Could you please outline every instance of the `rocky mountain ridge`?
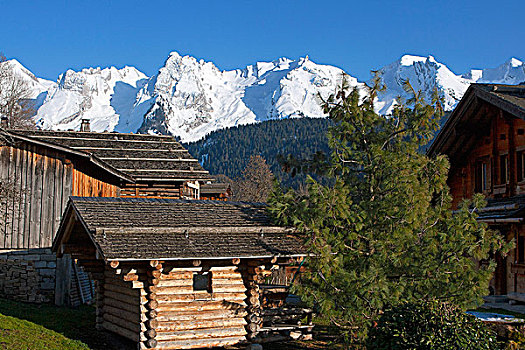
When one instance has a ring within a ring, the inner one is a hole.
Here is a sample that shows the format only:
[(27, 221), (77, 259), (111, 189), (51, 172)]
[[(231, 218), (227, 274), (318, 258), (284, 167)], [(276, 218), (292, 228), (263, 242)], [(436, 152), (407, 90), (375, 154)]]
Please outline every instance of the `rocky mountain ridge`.
[[(37, 110), (35, 120), (41, 128), (61, 130), (78, 129), (82, 118), (90, 118), (93, 131), (135, 132), (172, 134), (187, 142), (198, 140), (213, 131), (233, 126), (260, 122), (265, 120), (308, 117), (325, 117), (320, 106), (319, 95), (323, 98), (334, 92), (345, 73), (350, 86), (362, 87), (364, 83), (335, 66), (316, 64), (308, 56), (294, 60), (283, 57), (271, 62), (258, 62), (243, 69), (221, 70), (213, 63), (172, 52), (155, 75), (150, 78), (134, 67), (87, 68), (80, 71), (69, 70), (59, 76), (57, 82), (38, 78), (14, 59), (7, 62), (30, 85)], [(436, 86), (444, 98), (446, 110), (452, 110), (472, 82), (517, 84), (525, 81), (525, 64), (516, 58), (512, 58), (496, 68), (472, 69), (459, 76), (432, 56), (424, 57), (404, 54), (399, 60), (380, 69), (387, 90), (380, 94), (376, 105), (380, 113), (388, 114), (400, 97), (407, 97), (401, 85), (405, 79), (409, 79), (414, 88), (428, 97)]]

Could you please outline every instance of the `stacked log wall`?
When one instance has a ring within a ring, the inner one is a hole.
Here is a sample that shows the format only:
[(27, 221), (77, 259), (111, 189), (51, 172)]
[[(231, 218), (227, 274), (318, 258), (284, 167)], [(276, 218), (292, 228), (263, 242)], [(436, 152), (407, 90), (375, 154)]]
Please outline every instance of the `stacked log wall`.
[(157, 183), (136, 183), (134, 184), (127, 184), (123, 185), (120, 195), (121, 197), (132, 198), (163, 198), (180, 199), (182, 191), (182, 183), (171, 183), (167, 184)]
[[(157, 303), (157, 315), (156, 339), (158, 349), (191, 349), (205, 347), (216, 347), (230, 345), (246, 341), (246, 328), (247, 322), (245, 318), (248, 314), (246, 310), (246, 288), (241, 274), (237, 266), (227, 266), (225, 267), (211, 267), (209, 270), (201, 267), (187, 268), (166, 268), (159, 277), (155, 291)], [(202, 273), (207, 272), (211, 274), (211, 291), (193, 291), (193, 273)]]

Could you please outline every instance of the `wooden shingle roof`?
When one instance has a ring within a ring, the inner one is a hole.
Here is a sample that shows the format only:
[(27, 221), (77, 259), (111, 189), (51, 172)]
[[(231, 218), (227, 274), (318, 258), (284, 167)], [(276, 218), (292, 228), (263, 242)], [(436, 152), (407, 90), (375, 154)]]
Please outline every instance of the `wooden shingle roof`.
[(44, 147), (53, 149), (75, 158), (83, 159), (91, 164), (92, 166), (112, 175), (124, 182), (133, 183), (136, 179), (125, 173), (120, 171), (99, 158), (96, 155), (51, 142), (42, 139), (26, 136), (29, 132), (25, 130), (7, 130), (0, 127), (0, 139), (8, 143), (8, 144), (20, 142), (28, 142)]
[(266, 210), (266, 205), (259, 203), (229, 202), (162, 199), (71, 197), (53, 246), (56, 252), (61, 244), (66, 244), (69, 236), (79, 233), (67, 232), (73, 226), (67, 223), (74, 217), (80, 222), (96, 247), (105, 260), (172, 260), (246, 258), (290, 257), (307, 255), (299, 237), (291, 229), (273, 226)]
[(221, 194), (225, 193), (230, 189), (230, 185), (227, 183), (205, 183), (200, 186), (200, 190), (201, 194)]
[(63, 131), (25, 130), (12, 130), (15, 134), (61, 146), (75, 151), (93, 155), (117, 170), (132, 177), (138, 181), (164, 181), (211, 180), (209, 172), (203, 169), (196, 159), (192, 157), (184, 147), (171, 136), (134, 134)]

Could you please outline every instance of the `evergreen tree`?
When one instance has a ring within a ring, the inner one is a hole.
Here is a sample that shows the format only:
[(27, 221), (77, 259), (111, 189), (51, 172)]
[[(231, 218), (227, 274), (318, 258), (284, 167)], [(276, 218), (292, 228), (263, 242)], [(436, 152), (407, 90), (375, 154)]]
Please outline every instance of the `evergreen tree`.
[[(419, 150), (431, 140), (439, 125), (440, 101), (436, 93), (431, 105), (427, 104), (412, 90), (414, 98), (395, 108), (391, 116), (385, 117), (377, 114), (374, 109), (374, 100), (381, 85), (377, 79), (375, 85), (364, 92), (344, 86), (324, 103), (324, 109), (335, 124), (329, 131), (329, 142), (332, 152), (329, 161), (318, 168), (332, 180), (329, 185), (323, 185), (309, 178), (308, 194), (300, 194), (291, 190), (285, 193), (277, 190), (270, 200), (271, 211), (280, 224), (297, 226), (305, 235), (307, 245), (315, 257), (309, 259), (308, 268), (296, 288), (305, 300), (316, 305), (342, 332), (348, 342), (354, 345), (365, 338), (367, 330), (384, 308), (403, 302), (438, 299), (466, 307), (477, 301), (488, 292), (488, 284), (496, 263), (488, 258), (495, 252), (505, 253), (509, 248), (501, 236), (476, 220), (476, 213), (473, 209), (484, 205), (482, 197), (477, 196), (463, 203), (457, 211), (452, 212), (451, 199), (446, 182), (449, 165), (445, 155), (431, 159)], [(479, 265), (478, 261), (487, 259), (488, 263)], [(309, 170), (312, 162), (304, 162)], [(412, 89), (406, 82), (407, 91)]]

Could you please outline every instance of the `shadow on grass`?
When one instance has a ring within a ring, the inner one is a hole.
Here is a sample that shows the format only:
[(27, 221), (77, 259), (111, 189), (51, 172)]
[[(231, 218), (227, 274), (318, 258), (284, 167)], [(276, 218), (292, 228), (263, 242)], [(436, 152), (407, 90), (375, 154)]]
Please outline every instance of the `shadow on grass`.
[(39, 305), (22, 303), (3, 299), (0, 299), (0, 314), (26, 320), (62, 334), (68, 338), (81, 341), (89, 346), (92, 350), (104, 350), (133, 349), (135, 345), (125, 339), (112, 334), (108, 332), (100, 332), (95, 329), (95, 308), (92, 306), (83, 306), (76, 308), (57, 307), (53, 305), (45, 304)]

